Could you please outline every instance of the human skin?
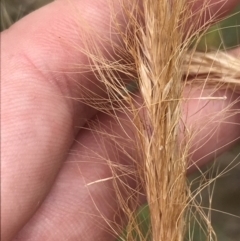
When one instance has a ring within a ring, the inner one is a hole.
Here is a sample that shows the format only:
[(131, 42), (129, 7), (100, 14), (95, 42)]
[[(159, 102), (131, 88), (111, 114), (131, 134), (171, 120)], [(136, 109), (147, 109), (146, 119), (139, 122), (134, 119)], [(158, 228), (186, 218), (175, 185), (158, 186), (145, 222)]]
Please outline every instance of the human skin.
[[(1, 241), (16, 240), (20, 241), (65, 240), (110, 240), (114, 239), (105, 221), (101, 218), (100, 213), (110, 221), (118, 207), (113, 193), (111, 180), (86, 187), (86, 183), (111, 176), (111, 172), (105, 163), (107, 158), (114, 162), (122, 163), (125, 158), (114, 154), (112, 145), (108, 143), (104, 146), (104, 151), (94, 133), (88, 130), (79, 130), (89, 120), (97, 117), (102, 124), (101, 130), (112, 125), (113, 129), (106, 128), (109, 133), (114, 132), (125, 137), (123, 131), (109, 116), (102, 114), (97, 114), (95, 110), (75, 99), (84, 96), (83, 88), (76, 88), (76, 79), (84, 88), (89, 88), (100, 95), (105, 95), (99, 87), (92, 83), (98, 80), (88, 81), (91, 76), (82, 75), (80, 70), (71, 75), (65, 72), (66, 64), (76, 63), (87, 64), (87, 59), (80, 51), (76, 51), (76, 46), (63, 44), (70, 41), (84, 45), (78, 41), (80, 33), (76, 31), (77, 25), (76, 16), (71, 14), (72, 6), (68, 1), (58, 0), (25, 17), (1, 34), (2, 65), (1, 69), (2, 95), (1, 105), (2, 110), (1, 119), (2, 130), (1, 177)], [(219, 122), (213, 122), (210, 127), (202, 129), (194, 140), (193, 145), (202, 146), (193, 153), (193, 162), (203, 158), (200, 162), (205, 162), (211, 159), (213, 155), (205, 156), (217, 149), (221, 151), (225, 150), (229, 143), (240, 137), (240, 118), (239, 113), (231, 116), (219, 126)], [(240, 110), (239, 95), (228, 92), (218, 92), (218, 96), (227, 95), (227, 100), (204, 101), (190, 100), (184, 105), (184, 118), (189, 115), (188, 127), (193, 124), (201, 126), (201, 120), (210, 113), (220, 113), (223, 108), (236, 101), (232, 109)], [(104, 35), (109, 22), (109, 11), (104, 0), (82, 1), (73, 0), (71, 3), (79, 10), (79, 14), (93, 26), (97, 26), (98, 30)], [(221, 3), (214, 5), (210, 11), (219, 13), (227, 12), (238, 1), (227, 1), (223, 8)], [(209, 133), (209, 128), (216, 128), (216, 132), (211, 136), (206, 145), (200, 145), (207, 141), (203, 138), (201, 143), (196, 142)], [(201, 92), (193, 90), (191, 96), (197, 98), (204, 95), (208, 96), (208, 92)], [(196, 104), (201, 111), (196, 112)]]

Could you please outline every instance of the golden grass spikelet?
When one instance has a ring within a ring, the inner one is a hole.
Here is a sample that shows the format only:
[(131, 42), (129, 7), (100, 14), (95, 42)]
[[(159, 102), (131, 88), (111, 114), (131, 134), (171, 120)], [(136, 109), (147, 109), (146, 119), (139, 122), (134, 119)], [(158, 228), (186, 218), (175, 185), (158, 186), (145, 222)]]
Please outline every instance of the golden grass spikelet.
[(208, 87), (216, 87), (224, 89), (230, 88), (236, 92), (240, 93), (240, 59), (236, 57), (222, 51), (218, 52), (212, 52), (206, 53), (200, 52), (196, 52), (192, 55), (191, 53), (186, 54), (185, 59), (185, 63), (184, 68), (185, 72), (192, 76), (193, 76), (192, 81), (194, 83), (202, 86), (205, 81)]
[[(178, 125), (180, 114), (180, 102), (178, 101), (181, 97), (183, 87), (179, 81), (182, 75), (181, 70), (182, 60), (181, 56), (183, 51), (180, 47), (182, 37), (179, 22), (182, 14), (185, 10), (185, 1), (178, 1), (172, 4), (166, 1), (150, 1), (143, 1), (145, 29), (139, 29), (138, 44), (136, 47), (135, 61), (138, 74), (138, 80), (140, 93), (144, 104), (144, 117), (141, 119), (140, 134), (138, 138), (141, 150), (143, 150), (143, 169), (141, 170), (150, 212), (152, 240), (182, 240), (184, 231), (183, 218), (183, 211), (186, 202), (185, 185), (185, 179), (186, 161), (181, 154), (181, 148), (177, 143), (179, 129)], [(174, 15), (170, 13), (174, 11)]]
[[(111, 24), (113, 39), (117, 36), (119, 40), (105, 39), (104, 42), (110, 41), (116, 56), (121, 56), (121, 60), (116, 62), (109, 52), (107, 57), (101, 49), (101, 42), (88, 40), (84, 50), (91, 63), (91, 69), (99, 81), (104, 84), (107, 92), (105, 110), (100, 109), (111, 116), (122, 126), (121, 121), (117, 113), (121, 112), (128, 116), (134, 137), (129, 137), (130, 141), (136, 150), (137, 156), (132, 156), (132, 165), (137, 171), (132, 173), (138, 187), (134, 190), (119, 178), (119, 169), (111, 167), (114, 185), (119, 204), (127, 219), (126, 233), (120, 238), (124, 241), (142, 240), (163, 241), (183, 241), (186, 228), (185, 220), (188, 213), (188, 203), (191, 196), (186, 180), (187, 158), (189, 141), (187, 135), (180, 127), (182, 96), (184, 87), (189, 83), (194, 85), (207, 86), (216, 88), (216, 83), (220, 84), (222, 88), (235, 88), (239, 74), (239, 63), (235, 58), (223, 53), (216, 54), (212, 53), (186, 53), (191, 41), (185, 38), (191, 36), (196, 26), (189, 25), (189, 21), (192, 17), (189, 5), (185, 0), (173, 1), (165, 1), (145, 0), (141, 3), (136, 0), (129, 3), (129, 1), (119, 0), (122, 10), (123, 18), (127, 28), (123, 30), (113, 3), (109, 3), (112, 14)], [(139, 196), (143, 192), (146, 197), (149, 208), (151, 225), (148, 234), (144, 236), (138, 226), (138, 221), (134, 213), (139, 203)], [(208, 218), (200, 208), (197, 209), (208, 230), (208, 240), (214, 240), (215, 236)], [(134, 94), (126, 88), (131, 81), (136, 81), (139, 93)], [(92, 37), (92, 31), (85, 31), (89, 39), (96, 39), (96, 31)], [(90, 99), (90, 105), (99, 109), (99, 104)], [(180, 135), (186, 136), (184, 142), (179, 143)], [(227, 62), (235, 62), (228, 69)], [(120, 152), (126, 152), (120, 145)], [(188, 25), (189, 32), (185, 32)], [(118, 45), (118, 41), (124, 43)], [(106, 110), (107, 105), (111, 107)]]

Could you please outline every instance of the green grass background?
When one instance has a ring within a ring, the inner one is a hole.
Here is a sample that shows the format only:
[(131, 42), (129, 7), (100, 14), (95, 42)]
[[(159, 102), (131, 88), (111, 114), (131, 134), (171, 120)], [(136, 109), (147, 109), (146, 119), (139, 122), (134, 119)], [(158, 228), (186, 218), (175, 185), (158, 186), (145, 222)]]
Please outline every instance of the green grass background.
[[(203, 175), (201, 173), (207, 173), (205, 178), (213, 178), (227, 168), (232, 161), (231, 167), (235, 165), (237, 166), (223, 175), (213, 184), (201, 191), (197, 198), (201, 206), (206, 207), (206, 213), (209, 206), (209, 195), (213, 192), (211, 208), (216, 211), (211, 211), (211, 216), (212, 224), (217, 235), (219, 241), (240, 241), (240, 158), (240, 142), (233, 149), (225, 153), (213, 162), (201, 168), (202, 169), (193, 173), (188, 177), (190, 183)], [(240, 2), (231, 14), (232, 16), (209, 28), (208, 32), (204, 35), (198, 45), (197, 49), (200, 51), (208, 51), (220, 49), (228, 49), (240, 45)], [(2, 0), (1, 5), (1, 31), (7, 28), (16, 21), (27, 14), (52, 1), (50, 0)], [(143, 206), (138, 213), (140, 222), (142, 222), (144, 232), (146, 232), (146, 227), (148, 224), (148, 214), (146, 206)], [(194, 226), (192, 222), (192, 228), (194, 228), (193, 241), (204, 241), (205, 238), (198, 225)], [(192, 187), (193, 190), (197, 188), (201, 182), (195, 181)]]

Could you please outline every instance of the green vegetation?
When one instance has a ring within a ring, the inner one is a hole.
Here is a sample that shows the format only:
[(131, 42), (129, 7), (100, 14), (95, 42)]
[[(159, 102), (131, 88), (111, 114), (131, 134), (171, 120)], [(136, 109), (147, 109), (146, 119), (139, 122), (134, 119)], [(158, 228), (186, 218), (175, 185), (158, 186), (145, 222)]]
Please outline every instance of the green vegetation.
[(218, 49), (224, 50), (235, 47), (239, 45), (240, 45), (240, 4), (238, 4), (236, 8), (230, 13), (229, 17), (228, 17), (214, 25), (210, 27), (206, 33), (203, 36), (198, 44), (197, 50), (205, 52), (205, 51), (220, 50)]

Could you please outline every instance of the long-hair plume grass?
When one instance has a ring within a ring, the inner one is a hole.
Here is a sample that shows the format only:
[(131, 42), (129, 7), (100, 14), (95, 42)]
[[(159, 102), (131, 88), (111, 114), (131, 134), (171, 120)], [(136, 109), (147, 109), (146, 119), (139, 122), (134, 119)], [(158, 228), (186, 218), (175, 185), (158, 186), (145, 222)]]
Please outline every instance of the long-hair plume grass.
[[(109, 3), (112, 15), (111, 22), (114, 40), (109, 39), (114, 49), (114, 55), (121, 58), (116, 63), (112, 54), (108, 52), (106, 57), (105, 49), (101, 51), (101, 42), (86, 43), (85, 50), (97, 79), (103, 83), (107, 92), (106, 100), (110, 108), (109, 114), (121, 125), (121, 121), (117, 113), (121, 112), (126, 115), (132, 130), (130, 138), (136, 154), (130, 157), (134, 171), (131, 174), (138, 187), (134, 190), (119, 178), (119, 169), (112, 168), (113, 180), (120, 208), (125, 215), (127, 222), (124, 232), (119, 236), (119, 240), (126, 241), (137, 240), (170, 241), (178, 241), (183, 240), (189, 218), (194, 200), (186, 181), (186, 174), (190, 137), (185, 129), (180, 125), (181, 119), (181, 109), (183, 90), (190, 82), (192, 87), (202, 85), (219, 89), (230, 88), (235, 91), (239, 91), (239, 61), (235, 58), (223, 53), (195, 53), (194, 48), (188, 52), (192, 37), (200, 32), (199, 27), (202, 18), (190, 25), (191, 19), (197, 20), (205, 10), (206, 6), (193, 14), (191, 10), (191, 3), (184, 0), (176, 1), (163, 1), (146, 0), (142, 1), (118, 1), (121, 8), (120, 13), (115, 12), (114, 4)], [(150, 223), (146, 232), (140, 229), (139, 217), (136, 213), (141, 193), (145, 194), (148, 206), (146, 207), (149, 212), (147, 219)], [(195, 209), (205, 224), (206, 236), (208, 240), (215, 240), (216, 236), (205, 213), (199, 207)], [(131, 86), (138, 90), (137, 94), (131, 92)], [(127, 27), (123, 29), (118, 15)], [(124, 147), (119, 147), (120, 151), (125, 152)], [(93, 39), (90, 32), (87, 39)], [(181, 136), (185, 137), (180, 141)]]

